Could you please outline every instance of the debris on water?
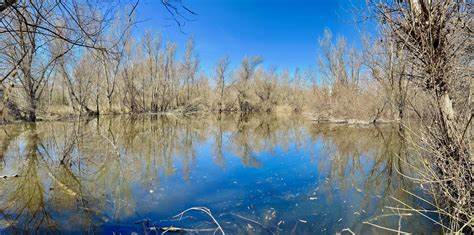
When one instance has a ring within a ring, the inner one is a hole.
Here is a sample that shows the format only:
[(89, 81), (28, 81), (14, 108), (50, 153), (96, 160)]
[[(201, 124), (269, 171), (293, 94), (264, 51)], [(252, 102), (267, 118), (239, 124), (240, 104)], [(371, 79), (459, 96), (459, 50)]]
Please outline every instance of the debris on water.
[(308, 221), (300, 219), (298, 221), (302, 223), (307, 223)]
[(288, 193), (280, 197), (283, 199), (286, 200), (291, 200), (297, 197), (297, 195), (290, 193)]
[(282, 220), (281, 220), (277, 223), (277, 227), (281, 226), (279, 225), (286, 223)]
[(276, 217), (276, 212), (274, 208), (270, 208), (270, 209), (266, 211), (264, 218), (265, 221), (268, 222), (272, 220)]

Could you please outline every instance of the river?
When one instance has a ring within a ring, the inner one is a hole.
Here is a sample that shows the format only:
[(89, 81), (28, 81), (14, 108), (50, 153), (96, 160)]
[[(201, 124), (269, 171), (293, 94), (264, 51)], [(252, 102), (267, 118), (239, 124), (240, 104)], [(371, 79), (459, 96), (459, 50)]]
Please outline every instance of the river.
[(3, 125), (0, 130), (0, 233), (47, 232), (75, 234), (90, 233), (113, 234), (161, 234), (164, 227), (182, 228), (192, 232), (213, 233), (216, 223), (203, 211), (190, 211), (179, 217), (172, 217), (189, 208), (202, 206), (208, 210), (227, 234), (351, 234), (382, 234), (391, 232), (376, 226), (415, 233), (431, 233), (439, 231), (431, 221), (414, 212), (394, 209), (409, 206), (424, 208), (428, 206), (408, 193), (419, 193), (419, 186), (413, 184), (398, 173), (411, 170), (404, 165), (408, 154), (395, 126), (357, 126), (316, 124), (299, 116), (279, 116), (267, 114), (246, 116), (236, 115), (208, 115), (185, 117), (148, 115), (104, 117), (87, 121), (49, 122)]

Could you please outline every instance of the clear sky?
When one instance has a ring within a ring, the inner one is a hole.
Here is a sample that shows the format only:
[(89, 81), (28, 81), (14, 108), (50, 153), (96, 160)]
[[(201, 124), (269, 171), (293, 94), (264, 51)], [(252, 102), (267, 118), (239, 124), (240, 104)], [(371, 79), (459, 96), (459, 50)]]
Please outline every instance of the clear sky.
[(358, 7), (363, 6), (365, 0), (219, 0), (182, 0), (185, 6), (199, 14), (194, 16), (185, 13), (193, 21), (188, 21), (182, 28), (183, 33), (171, 19), (159, 0), (142, 0), (138, 13), (138, 18), (144, 22), (140, 23), (136, 32), (138, 34), (146, 30), (162, 33), (164, 39), (176, 41), (182, 52), (186, 41), (190, 36), (194, 37), (197, 50), (202, 62), (202, 68), (208, 72), (221, 56), (228, 55), (235, 67), (244, 56), (260, 55), (264, 58), (264, 66), (276, 66), (281, 69), (288, 68), (292, 70), (297, 67), (304, 68), (316, 65), (317, 42), (326, 28), (330, 29), (334, 35), (344, 35), (351, 42), (357, 43), (360, 29), (356, 26), (353, 13), (354, 6)]

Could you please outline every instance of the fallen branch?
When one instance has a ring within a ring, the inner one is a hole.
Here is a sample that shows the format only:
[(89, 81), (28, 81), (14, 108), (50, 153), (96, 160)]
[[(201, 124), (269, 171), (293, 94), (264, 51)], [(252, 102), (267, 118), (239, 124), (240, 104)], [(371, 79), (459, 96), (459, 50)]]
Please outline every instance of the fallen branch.
[(343, 232), (348, 232), (353, 235), (355, 235), (355, 234), (350, 228), (346, 228), (342, 230), (341, 231), (341, 235), (342, 233)]

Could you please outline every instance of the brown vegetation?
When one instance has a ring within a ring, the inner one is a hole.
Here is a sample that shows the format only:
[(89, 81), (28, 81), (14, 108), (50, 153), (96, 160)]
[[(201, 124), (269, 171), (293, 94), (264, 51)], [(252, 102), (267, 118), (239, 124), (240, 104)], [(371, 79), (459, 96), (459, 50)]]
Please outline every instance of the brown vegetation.
[[(164, 42), (160, 35), (148, 32), (140, 39), (131, 36), (134, 20), (135, 4), (127, 7), (131, 9), (112, 16), (107, 15), (108, 10), (102, 10), (102, 5), (92, 5), (72, 0), (57, 6), (45, 0), (38, 0), (32, 3), (14, 2), (2, 12), (4, 25), (0, 34), (2, 45), (1, 60), (6, 66), (2, 70), (2, 117), (3, 121), (21, 120), (34, 121), (38, 119), (58, 119), (70, 116), (121, 113), (147, 113), (170, 112), (192, 113), (205, 111), (216, 112), (304, 112), (319, 120), (357, 120), (374, 121), (382, 118), (393, 119), (381, 105), (382, 87), (363, 71), (363, 53), (348, 46), (343, 38), (338, 39), (335, 45), (329, 30), (319, 42), (323, 53), (320, 57), (320, 70), (316, 71), (309, 69), (302, 73), (298, 68), (292, 74), (287, 70), (278, 70), (261, 66), (263, 60), (260, 56), (244, 57), (239, 66), (232, 68), (229, 59), (225, 58), (217, 63), (215, 73), (207, 74), (200, 69), (199, 58), (195, 49), (195, 43), (191, 38), (186, 45), (183, 58), (176, 58), (178, 47), (174, 42)], [(74, 11), (64, 15), (64, 10), (72, 8), (86, 12), (88, 21), (82, 20), (83, 14)], [(62, 25), (44, 20), (46, 16), (57, 17)]]
[[(343, 37), (335, 39), (328, 30), (318, 42), (322, 52), (318, 57), (318, 71), (309, 69), (303, 73), (297, 68), (292, 75), (288, 70), (279, 70), (262, 66), (263, 59), (259, 56), (244, 57), (238, 67), (232, 69), (228, 57), (218, 60), (214, 74), (207, 74), (200, 69), (200, 61), (192, 38), (185, 46), (183, 58), (177, 58), (178, 46), (172, 42), (163, 42), (159, 35), (148, 33), (139, 39), (131, 36), (136, 3), (124, 8), (129, 10), (112, 17), (107, 15), (110, 9), (100, 3), (94, 4), (74, 0), (54, 2), (45, 0), (23, 1), (4, 1), (0, 2), (0, 30), (1, 118), (6, 121), (23, 120), (34, 122), (38, 119), (62, 118), (66, 115), (93, 115), (119, 113), (153, 113), (176, 112), (187, 114), (199, 112), (240, 112), (246, 114), (257, 112), (292, 112), (305, 113), (317, 121), (348, 122), (390, 120), (400, 121), (400, 134), (423, 159), (422, 165), (416, 164), (419, 174), (415, 179), (423, 184), (429, 184), (440, 213), (448, 217), (447, 229), (451, 232), (466, 231), (472, 224), (473, 213), (471, 135), (473, 113), (471, 101), (472, 85), (472, 4), (467, 1), (445, 0), (424, 0), (378, 1), (371, 6), (380, 24), (380, 34), (373, 39), (365, 38), (363, 49), (352, 48)], [(242, 143), (238, 146), (244, 156), (249, 152), (248, 145)], [(421, 125), (422, 131), (409, 127), (411, 121)], [(237, 137), (247, 135), (244, 127)], [(251, 159), (245, 159), (246, 164), (254, 164)], [(174, 16), (180, 16), (179, 12), (169, 11)], [(168, 2), (164, 0), (164, 6), (169, 10)]]
[[(423, 160), (419, 174), (415, 180), (423, 184), (428, 185), (441, 215), (446, 221), (443, 228), (450, 232), (472, 232), (473, 201), (472, 196), (472, 185), (473, 177), (472, 158), (470, 149), (472, 112), (471, 98), (470, 100), (472, 75), (472, 5), (464, 1), (437, 1), (409, 0), (407, 1), (386, 1), (377, 5), (375, 9), (382, 22), (382, 27), (387, 33), (384, 40), (388, 40), (390, 50), (394, 54), (393, 59), (406, 61), (409, 63), (399, 62), (393, 63), (395, 68), (387, 71), (398, 72), (397, 78), (400, 82), (398, 89), (399, 105), (408, 106), (416, 115), (416, 120), (422, 127), (421, 132), (410, 131), (412, 144)], [(406, 87), (413, 90), (417, 95), (407, 98)]]

